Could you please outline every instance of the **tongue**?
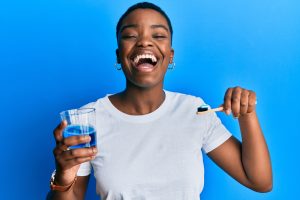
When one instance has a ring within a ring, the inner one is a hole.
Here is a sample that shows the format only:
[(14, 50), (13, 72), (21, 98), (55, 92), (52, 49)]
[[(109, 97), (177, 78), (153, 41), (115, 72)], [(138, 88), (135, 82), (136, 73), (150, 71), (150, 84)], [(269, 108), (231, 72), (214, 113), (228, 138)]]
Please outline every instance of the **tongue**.
[(138, 64), (136, 67), (140, 70), (144, 71), (153, 70), (151, 69), (155, 66), (149, 63), (140, 63), (142, 64)]

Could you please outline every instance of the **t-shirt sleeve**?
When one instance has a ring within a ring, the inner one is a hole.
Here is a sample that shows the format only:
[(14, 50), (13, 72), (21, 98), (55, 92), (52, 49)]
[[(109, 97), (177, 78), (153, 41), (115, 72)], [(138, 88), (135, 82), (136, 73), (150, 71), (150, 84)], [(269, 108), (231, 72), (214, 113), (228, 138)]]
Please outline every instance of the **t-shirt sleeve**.
[(90, 175), (91, 171), (91, 169), (92, 167), (90, 162), (86, 162), (81, 164), (79, 169), (77, 173), (77, 176), (86, 176)]
[(210, 113), (207, 115), (211, 115), (209, 117), (207, 131), (204, 136), (203, 141), (202, 147), (205, 152), (208, 153), (216, 148), (220, 145), (224, 143), (227, 139), (229, 139), (232, 135), (225, 127), (222, 123), (221, 121), (215, 113)]

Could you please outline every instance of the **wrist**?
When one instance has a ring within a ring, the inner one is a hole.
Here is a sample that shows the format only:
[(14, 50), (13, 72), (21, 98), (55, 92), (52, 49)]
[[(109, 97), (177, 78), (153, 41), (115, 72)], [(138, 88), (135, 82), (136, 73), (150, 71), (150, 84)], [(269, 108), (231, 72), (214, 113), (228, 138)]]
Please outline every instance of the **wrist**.
[(256, 111), (255, 110), (250, 113), (247, 113), (240, 116), (239, 117), (238, 119), (241, 120), (248, 120), (256, 118)]
[(65, 186), (63, 185), (68, 185), (75, 179), (76, 175), (77, 174), (69, 173), (65, 173), (59, 170), (54, 170), (56, 171), (52, 173), (56, 174), (54, 176), (54, 183), (60, 185)]
[(70, 190), (74, 185), (77, 179), (77, 176), (76, 176), (70, 181), (68, 181), (60, 179), (58, 179), (62, 177), (60, 176), (58, 176), (56, 172), (56, 170), (52, 173), (50, 181), (50, 189), (53, 190), (62, 192), (66, 192)]

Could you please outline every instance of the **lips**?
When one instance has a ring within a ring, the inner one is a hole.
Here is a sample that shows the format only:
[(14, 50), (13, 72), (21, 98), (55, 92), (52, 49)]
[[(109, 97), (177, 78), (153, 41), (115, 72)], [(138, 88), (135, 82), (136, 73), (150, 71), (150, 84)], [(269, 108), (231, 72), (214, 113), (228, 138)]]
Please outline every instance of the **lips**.
[(158, 62), (159, 59), (158, 58), (154, 53), (150, 52), (137, 52), (139, 53), (135, 53), (132, 57), (131, 55), (131, 59), (130, 59), (135, 69), (142, 72), (151, 72), (155, 67)]

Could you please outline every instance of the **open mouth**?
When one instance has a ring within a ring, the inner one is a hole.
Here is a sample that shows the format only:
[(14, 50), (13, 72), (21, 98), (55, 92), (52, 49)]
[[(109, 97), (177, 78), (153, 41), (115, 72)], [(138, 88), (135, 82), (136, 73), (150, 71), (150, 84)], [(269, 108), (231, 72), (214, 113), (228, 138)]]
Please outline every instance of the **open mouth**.
[(153, 70), (158, 62), (158, 60), (156, 56), (152, 54), (147, 53), (145, 54), (138, 54), (133, 57), (132, 62), (134, 67), (140, 71), (143, 71), (148, 72)]

